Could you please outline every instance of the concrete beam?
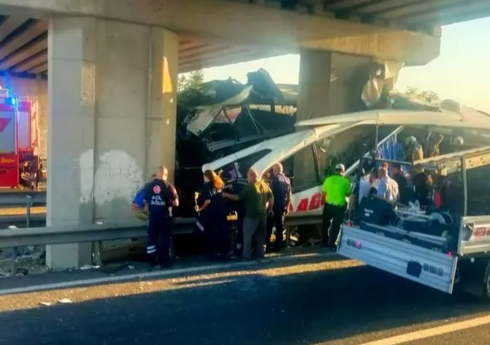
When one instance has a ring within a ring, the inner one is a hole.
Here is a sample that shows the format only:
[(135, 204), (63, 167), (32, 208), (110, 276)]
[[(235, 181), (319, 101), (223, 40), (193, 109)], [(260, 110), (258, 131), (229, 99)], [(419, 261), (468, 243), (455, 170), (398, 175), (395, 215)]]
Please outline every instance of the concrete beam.
[(22, 62), (27, 59), (33, 55), (37, 54), (45, 50), (47, 50), (48, 46), (47, 38), (47, 34), (41, 36), (32, 43), (27, 46), (23, 47), (6, 59), (0, 64), (0, 70), (5, 70), (10, 68)]
[(24, 45), (38, 36), (42, 35), (47, 29), (47, 23), (43, 21), (34, 22), (26, 28), (26, 30), (22, 32), (22, 34), (17, 36), (2, 46), (2, 48), (0, 51), (0, 59), (3, 59)]
[(458, 0), (459, 1), (442, 9), (438, 8), (435, 6), (429, 6), (429, 3), (422, 4), (417, 7), (416, 15), (407, 15), (397, 19), (399, 21), (405, 24), (416, 24), (425, 23), (429, 21), (440, 25), (444, 25), (451, 22), (454, 17), (464, 16), (466, 14), (473, 14), (473, 18), (475, 19), (479, 18), (478, 14), (488, 15), (490, 8), (490, 2), (471, 2)]
[(438, 56), (440, 42), (438, 38), (414, 32), (398, 31), (384, 27), (351, 22), (304, 14), (240, 2), (209, 0), (127, 0), (123, 2), (116, 0), (83, 1), (77, 0), (45, 0), (41, 1), (23, 0), (0, 0), (0, 8), (2, 12), (11, 11), (41, 16), (53, 13), (78, 16), (88, 16), (167, 28), (182, 34), (196, 34), (225, 39), (234, 42), (263, 45), (285, 49), (292, 53), (297, 52), (302, 48), (370, 56), (386, 60), (401, 61), (414, 65), (425, 64)]
[(17, 28), (22, 24), (28, 20), (30, 18), (23, 16), (11, 16), (6, 19), (6, 20), (0, 27), (0, 41), (2, 41), (9, 35)]
[(222, 66), (231, 63), (240, 63), (260, 59), (268, 58), (286, 54), (286, 52), (274, 51), (253, 50), (239, 49), (235, 49), (231, 51), (223, 51), (215, 55), (210, 56), (208, 55), (204, 58), (197, 58), (190, 61), (186, 61), (185, 63), (179, 64), (179, 73), (183, 73), (206, 68)]
[(13, 70), (14, 73), (18, 73), (27, 71), (43, 63), (47, 63), (48, 59), (48, 50), (44, 50), (34, 55), (30, 58), (27, 60), (16, 66)]
[(48, 63), (44, 63), (42, 64), (37, 66), (27, 71), (27, 73), (35, 74), (39, 74), (48, 70)]

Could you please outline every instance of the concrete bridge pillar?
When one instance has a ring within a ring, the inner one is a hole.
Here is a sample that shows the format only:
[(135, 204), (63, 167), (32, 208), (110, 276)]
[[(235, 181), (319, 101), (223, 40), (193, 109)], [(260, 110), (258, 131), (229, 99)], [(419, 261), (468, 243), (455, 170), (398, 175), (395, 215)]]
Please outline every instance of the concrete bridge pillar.
[[(165, 164), (173, 172), (175, 157), (176, 96), (178, 63), (178, 38), (176, 34), (160, 28), (85, 17), (53, 17), (50, 22), (49, 33), (49, 61), (48, 92), (49, 96), (47, 226), (91, 224), (95, 221), (110, 222), (123, 222), (131, 217), (131, 202), (135, 192), (144, 182), (158, 165)], [(54, 269), (65, 269), (91, 263), (91, 244), (48, 245), (46, 258), (48, 266)]]
[[(301, 53), (299, 83), (299, 92), (297, 121), (358, 111), (362, 110), (363, 105), (360, 97), (362, 89), (367, 80), (371, 57), (349, 55), (323, 51), (303, 50)], [(311, 168), (313, 164), (313, 151), (310, 147), (295, 155), (294, 171), (296, 187), (302, 186), (311, 188), (318, 185), (319, 181), (315, 170)], [(324, 172), (320, 171), (321, 178)], [(320, 170), (324, 169), (323, 165)]]

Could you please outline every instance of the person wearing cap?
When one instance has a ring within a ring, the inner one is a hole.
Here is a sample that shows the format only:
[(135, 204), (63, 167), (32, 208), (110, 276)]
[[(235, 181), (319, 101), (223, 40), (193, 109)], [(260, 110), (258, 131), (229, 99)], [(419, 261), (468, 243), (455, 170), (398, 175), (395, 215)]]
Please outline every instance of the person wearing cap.
[(345, 168), (343, 164), (336, 164), (334, 174), (326, 178), (323, 184), (322, 189), (325, 199), (325, 204), (323, 209), (322, 236), (322, 246), (327, 247), (327, 246), (334, 250), (336, 249), (336, 242), (344, 216), (346, 210), (347, 200), (351, 190), (350, 181), (344, 176)]
[(264, 248), (266, 243), (267, 223), (267, 215), (272, 213), (274, 206), (274, 199), (272, 191), (265, 181), (261, 179), (256, 169), (250, 168), (247, 173), (247, 177), (248, 185), (245, 186), (239, 195), (235, 195), (227, 193), (223, 193), (224, 197), (232, 200), (241, 201), (245, 204), (245, 216), (243, 226), (243, 259), (248, 260), (252, 260), (252, 243), (255, 243), (255, 254), (256, 258), (264, 258)]

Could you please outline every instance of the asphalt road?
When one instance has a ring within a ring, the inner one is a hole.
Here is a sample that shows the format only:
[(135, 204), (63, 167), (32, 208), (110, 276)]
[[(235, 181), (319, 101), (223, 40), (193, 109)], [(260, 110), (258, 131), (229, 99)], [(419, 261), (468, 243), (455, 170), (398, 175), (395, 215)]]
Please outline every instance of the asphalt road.
[[(490, 314), (490, 306), (465, 295), (450, 296), (398, 278), (352, 261), (321, 253), (320, 255), (266, 261), (249, 265), (155, 277), (144, 277), (136, 270), (129, 272), (141, 276), (130, 281), (99, 284), (75, 288), (58, 288), (37, 292), (0, 295), (0, 344), (186, 344), (280, 345), (361, 344), (449, 324)], [(443, 344), (490, 344), (489, 326), (485, 325), (405, 343), (414, 345)], [(27, 278), (27, 279), (0, 280), (0, 289), (88, 278), (105, 278), (107, 274), (96, 272), (76, 272)], [(73, 303), (61, 304), (56, 301), (69, 298)], [(41, 302), (53, 303), (51, 306), (40, 306)]]

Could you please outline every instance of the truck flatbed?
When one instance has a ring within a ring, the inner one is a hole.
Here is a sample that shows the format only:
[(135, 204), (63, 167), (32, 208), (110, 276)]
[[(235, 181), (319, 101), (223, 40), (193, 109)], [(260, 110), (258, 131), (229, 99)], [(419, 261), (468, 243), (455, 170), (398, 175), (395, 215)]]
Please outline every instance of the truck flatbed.
[[(431, 226), (424, 228), (415, 221), (409, 231), (403, 225), (403, 216), (413, 220), (418, 218), (437, 223), (437, 217), (415, 213), (393, 211), (398, 218), (389, 225), (377, 225), (364, 220), (358, 225), (343, 225), (340, 237), (339, 254), (404, 278), (450, 294), (452, 293), (456, 282), (463, 278), (490, 299), (490, 216), (460, 217), (447, 223), (441, 220), (437, 225), (444, 225), (431, 232)], [(463, 184), (464, 209), (461, 214), (466, 214), (467, 200), (467, 191), (466, 170), (490, 164), (490, 146), (458, 152), (418, 161), (411, 164), (425, 169), (434, 170), (446, 169), (450, 172), (461, 171)]]

